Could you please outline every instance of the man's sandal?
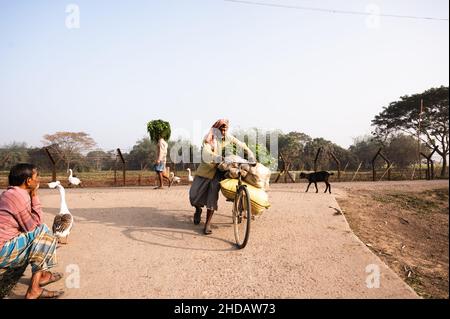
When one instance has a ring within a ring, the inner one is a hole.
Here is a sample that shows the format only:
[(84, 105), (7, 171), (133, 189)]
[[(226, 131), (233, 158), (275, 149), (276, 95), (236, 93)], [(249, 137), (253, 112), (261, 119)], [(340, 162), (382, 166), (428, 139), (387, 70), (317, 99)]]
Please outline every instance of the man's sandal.
[(63, 278), (63, 274), (58, 272), (54, 272), (56, 273), (51, 273), (50, 281), (49, 279), (47, 282), (42, 283), (38, 284), (41, 286), (39, 287), (43, 287), (50, 284), (55, 282), (58, 281)]
[(201, 220), (201, 218), (202, 210), (197, 208), (196, 209), (196, 210), (194, 214), (194, 224), (196, 225), (200, 224)]

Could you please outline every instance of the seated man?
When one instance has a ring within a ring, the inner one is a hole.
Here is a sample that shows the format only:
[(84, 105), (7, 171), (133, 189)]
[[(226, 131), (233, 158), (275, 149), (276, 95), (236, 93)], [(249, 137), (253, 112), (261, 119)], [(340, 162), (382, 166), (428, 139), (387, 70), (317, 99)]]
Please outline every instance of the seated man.
[(11, 169), (9, 176), (9, 188), (0, 195), (0, 274), (11, 268), (19, 267), (29, 263), (32, 268), (32, 278), (25, 298), (29, 299), (46, 298), (56, 298), (62, 295), (64, 291), (51, 291), (41, 287), (45, 286), (62, 278), (62, 274), (47, 271), (56, 265), (56, 238), (46, 225), (42, 223), (42, 214), (41, 205), (37, 193), (39, 186), (39, 176), (37, 168), (31, 164), (18, 164)]

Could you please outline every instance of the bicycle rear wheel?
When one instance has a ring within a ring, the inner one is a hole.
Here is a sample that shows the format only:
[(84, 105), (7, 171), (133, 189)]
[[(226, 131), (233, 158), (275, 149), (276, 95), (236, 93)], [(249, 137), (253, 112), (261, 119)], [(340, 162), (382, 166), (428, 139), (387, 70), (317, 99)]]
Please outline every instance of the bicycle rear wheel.
[(251, 214), (251, 206), (249, 194), (248, 190), (245, 186), (241, 186), (238, 190), (235, 199), (233, 211), (233, 221), (234, 233), (237, 246), (239, 249), (243, 249), (247, 244), (249, 237), (250, 232)]

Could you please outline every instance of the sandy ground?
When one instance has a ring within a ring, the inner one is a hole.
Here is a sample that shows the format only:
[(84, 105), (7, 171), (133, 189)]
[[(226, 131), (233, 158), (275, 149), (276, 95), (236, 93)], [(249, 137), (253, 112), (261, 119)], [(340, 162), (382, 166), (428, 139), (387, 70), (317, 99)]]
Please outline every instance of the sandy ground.
[(336, 197), (353, 232), (394, 271), (422, 297), (429, 298), (449, 299), (449, 231), (448, 180), (442, 181), (409, 181), (378, 184), (364, 183), (342, 183), (336, 190)]
[[(231, 223), (231, 204), (221, 196), (219, 208), (213, 219), (213, 234), (207, 237), (202, 234), (204, 215), (201, 225), (194, 225), (192, 220), (193, 210), (188, 203), (188, 186), (176, 186), (171, 189), (157, 190), (146, 188), (67, 189), (67, 202), (76, 222), (67, 244), (57, 249), (59, 263), (55, 270), (65, 273), (66, 278), (48, 287), (54, 289), (66, 289), (65, 298), (418, 298), (417, 294), (407, 285), (353, 234), (333, 195), (318, 193), (304, 193), (305, 184), (274, 184), (269, 193), (272, 207), (253, 221), (249, 243), (245, 249), (237, 250), (234, 245), (233, 229)], [(45, 212), (45, 222), (51, 226), (54, 216), (59, 210), (59, 193), (55, 190), (44, 189), (39, 191)], [(30, 276), (29, 267), (8, 298), (23, 298)], [(375, 271), (380, 270), (380, 286), (376, 289)], [(375, 277), (375, 287), (368, 288), (367, 281)], [(340, 187), (335, 187), (337, 195), (346, 192)]]

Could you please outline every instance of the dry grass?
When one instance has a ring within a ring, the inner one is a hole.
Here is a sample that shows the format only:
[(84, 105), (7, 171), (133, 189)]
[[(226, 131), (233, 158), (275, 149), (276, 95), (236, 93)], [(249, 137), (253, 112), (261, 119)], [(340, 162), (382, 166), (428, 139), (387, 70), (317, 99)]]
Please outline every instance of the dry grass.
[(449, 192), (448, 187), (421, 191), (401, 191), (389, 189), (381, 190), (352, 190), (347, 197), (338, 200), (353, 231), (365, 244), (370, 243), (369, 247), (420, 295), (425, 298), (449, 298), (449, 206), (448, 202)]

